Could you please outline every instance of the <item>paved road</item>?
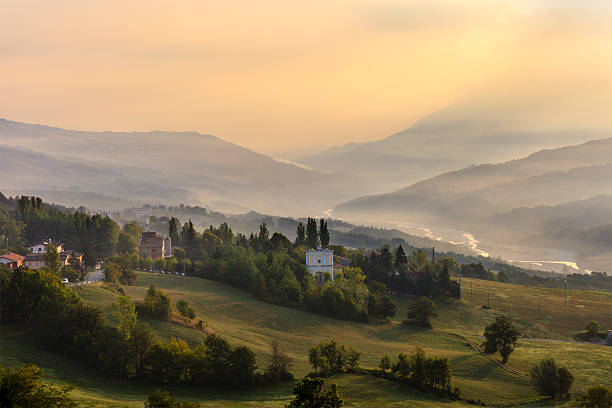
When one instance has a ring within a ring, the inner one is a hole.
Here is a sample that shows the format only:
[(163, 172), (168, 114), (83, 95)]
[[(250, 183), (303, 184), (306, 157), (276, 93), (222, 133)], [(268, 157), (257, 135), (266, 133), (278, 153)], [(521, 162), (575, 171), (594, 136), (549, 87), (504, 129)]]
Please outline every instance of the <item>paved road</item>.
[(96, 270), (94, 271), (89, 273), (86, 278), (84, 282), (98, 282), (104, 280), (104, 274), (102, 270)]

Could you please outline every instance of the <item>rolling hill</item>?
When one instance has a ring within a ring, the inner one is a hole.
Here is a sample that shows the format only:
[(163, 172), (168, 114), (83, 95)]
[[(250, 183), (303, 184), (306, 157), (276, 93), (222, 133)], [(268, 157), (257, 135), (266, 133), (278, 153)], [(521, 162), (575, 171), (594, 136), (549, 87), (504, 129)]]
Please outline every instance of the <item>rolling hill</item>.
[[(501, 313), (512, 315), (527, 336), (566, 340), (591, 318), (604, 322), (612, 300), (609, 294), (593, 292), (568, 291), (570, 303), (563, 308), (563, 290), (525, 287), (480, 280), (464, 280), (465, 295), (462, 306), (452, 302), (439, 303), (440, 316), (433, 320), (434, 330), (419, 330), (399, 324), (412, 298), (400, 297), (396, 320), (388, 324), (366, 324), (340, 321), (306, 312), (258, 301), (244, 291), (216, 282), (202, 279), (140, 272), (135, 286), (119, 288), (112, 285), (98, 284), (79, 287), (77, 291), (86, 303), (101, 308), (111, 322), (117, 323), (110, 313), (110, 305), (123, 293), (127, 293), (137, 302), (141, 302), (148, 287), (152, 284), (166, 291), (174, 301), (185, 300), (195, 309), (197, 319), (204, 319), (210, 328), (235, 345), (247, 345), (257, 354), (258, 362), (263, 366), (268, 363), (270, 343), (276, 339), (294, 360), (293, 371), (299, 378), (310, 371), (307, 352), (311, 344), (332, 339), (363, 351), (361, 367), (374, 368), (385, 353), (394, 358), (401, 352), (409, 353), (418, 345), (423, 346), (428, 354), (447, 357), (451, 362), (455, 384), (461, 388), (464, 396), (506, 406), (550, 406), (550, 400), (541, 401), (527, 378), (508, 373), (470, 348), (461, 335), (480, 343), (478, 336), (485, 324)], [(44, 351), (22, 332), (9, 328), (2, 331), (2, 363), (16, 365), (26, 361), (35, 362), (45, 370), (47, 381), (74, 385), (76, 395), (83, 407), (142, 407), (142, 401), (157, 387), (153, 384), (140, 383), (103, 377), (75, 360)], [(575, 376), (577, 389), (598, 382), (611, 385), (607, 372), (612, 369), (611, 348), (561, 341), (522, 340), (520, 346), (510, 358), (509, 367), (522, 372), (528, 371), (533, 362), (545, 357), (551, 357), (569, 368)], [(337, 383), (348, 407), (466, 407), (474, 405), (448, 401), (376, 378), (359, 374), (333, 376), (330, 381)], [(293, 383), (285, 383), (271, 388), (248, 390), (220, 390), (168, 385), (163, 387), (182, 399), (202, 401), (204, 407), (282, 407), (290, 400)], [(151, 325), (157, 339), (166, 341), (173, 337), (181, 337), (193, 346), (205, 338), (202, 332), (172, 323), (152, 320)], [(481, 306), (490, 294), (491, 309), (485, 310)], [(537, 311), (543, 298), (541, 312)]]
[(360, 180), (353, 176), (324, 173), (281, 162), (213, 136), (189, 132), (84, 132), (16, 122), (0, 119), (0, 176), (12, 182), (4, 189), (35, 189), (89, 192), (141, 202), (178, 203), (186, 201), (203, 204), (228, 202), (237, 207), (276, 213), (321, 213), (339, 200), (354, 197), (360, 189)]

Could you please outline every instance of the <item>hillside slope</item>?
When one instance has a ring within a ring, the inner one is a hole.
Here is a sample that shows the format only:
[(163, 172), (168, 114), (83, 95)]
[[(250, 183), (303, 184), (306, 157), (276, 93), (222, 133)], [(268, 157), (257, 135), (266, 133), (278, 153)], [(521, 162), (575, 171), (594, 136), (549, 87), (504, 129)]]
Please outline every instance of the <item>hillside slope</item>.
[[(518, 318), (518, 326), (531, 336), (565, 339), (592, 317), (603, 322), (612, 300), (608, 293), (569, 291), (570, 307), (563, 307), (563, 290), (524, 287), (479, 280), (466, 280), (464, 302), (461, 306), (453, 302), (439, 304), (440, 316), (433, 320), (434, 330), (417, 330), (399, 324), (411, 299), (399, 298), (400, 308), (395, 322), (388, 324), (363, 324), (335, 320), (299, 310), (277, 306), (254, 299), (246, 292), (220, 283), (202, 279), (139, 272), (136, 286), (125, 287), (126, 292), (139, 303), (150, 284), (164, 289), (174, 301), (185, 300), (195, 309), (197, 319), (204, 319), (210, 328), (236, 345), (247, 345), (254, 350), (261, 368), (268, 364), (270, 343), (276, 339), (294, 360), (293, 372), (300, 377), (310, 371), (307, 352), (311, 344), (332, 339), (363, 351), (362, 367), (375, 367), (382, 356), (388, 354), (395, 359), (400, 352), (409, 353), (418, 345), (423, 346), (428, 354), (447, 357), (452, 364), (454, 381), (468, 398), (480, 398), (486, 402), (514, 406), (538, 399), (527, 378), (511, 375), (477, 353), (452, 333), (462, 334), (480, 342), (476, 336), (499, 312)], [(14, 364), (33, 360), (45, 369), (50, 379), (75, 384), (77, 395), (90, 407), (142, 407), (142, 402), (155, 386), (114, 380), (98, 376), (72, 360), (43, 352), (28, 341), (23, 333), (2, 331), (2, 361)], [(612, 369), (612, 349), (576, 343), (522, 340), (521, 345), (510, 358), (510, 367), (525, 372), (538, 359), (552, 357), (570, 369), (576, 378), (576, 387), (602, 382), (612, 386), (606, 372)], [(339, 386), (347, 407), (466, 407), (460, 403), (453, 403), (369, 377), (345, 375), (332, 378)], [(205, 407), (283, 407), (290, 398), (293, 383), (286, 383), (270, 389), (254, 390), (210, 390), (176, 386), (168, 389), (180, 398), (203, 401)], [(110, 318), (110, 307), (120, 294), (114, 287), (102, 284), (79, 287), (78, 292), (86, 303), (100, 307)], [(203, 332), (166, 322), (150, 321), (156, 337), (165, 340), (179, 336), (193, 345), (203, 340)], [(492, 309), (486, 310), (481, 307), (488, 294), (492, 294), (490, 301)], [(474, 286), (471, 296), (466, 292), (471, 282)], [(543, 299), (542, 312), (538, 313), (538, 302)]]

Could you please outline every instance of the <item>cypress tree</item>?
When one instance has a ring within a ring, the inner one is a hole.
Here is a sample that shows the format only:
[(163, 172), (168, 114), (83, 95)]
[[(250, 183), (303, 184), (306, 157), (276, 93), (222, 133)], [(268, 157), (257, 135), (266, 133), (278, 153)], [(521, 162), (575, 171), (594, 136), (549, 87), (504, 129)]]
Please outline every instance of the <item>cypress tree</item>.
[(400, 244), (397, 249), (395, 253), (395, 267), (398, 268), (408, 263), (408, 259), (406, 254), (401, 244)]
[(295, 241), (296, 246), (300, 246), (305, 244), (306, 238), (306, 232), (305, 227), (302, 222), (300, 222), (297, 227), (296, 234), (296, 243)]
[(308, 218), (306, 230), (306, 240), (307, 244), (310, 248), (314, 248), (318, 247), (319, 243), (319, 232), (318, 234), (316, 219)]
[(330, 237), (328, 229), (327, 223), (324, 219), (320, 219), (320, 225), (319, 234), (320, 238), (321, 246), (325, 248), (329, 245)]

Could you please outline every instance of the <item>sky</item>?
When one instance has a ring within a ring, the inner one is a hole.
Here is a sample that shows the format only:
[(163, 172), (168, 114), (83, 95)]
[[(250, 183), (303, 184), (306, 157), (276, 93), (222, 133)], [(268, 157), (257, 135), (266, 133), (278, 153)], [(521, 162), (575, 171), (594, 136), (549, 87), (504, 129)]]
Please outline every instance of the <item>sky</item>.
[(84, 130), (154, 130), (195, 131), (214, 135), (261, 152), (278, 156), (290, 151), (305, 151), (353, 142), (379, 139), (406, 128), (427, 114), (476, 95), (529, 102), (546, 93), (549, 107), (561, 94), (573, 104), (589, 91), (579, 109), (599, 112), (596, 117), (605, 119), (612, 81), (612, 0), (460, 0), (403, 0), (178, 0), (0, 0), (0, 118)]

